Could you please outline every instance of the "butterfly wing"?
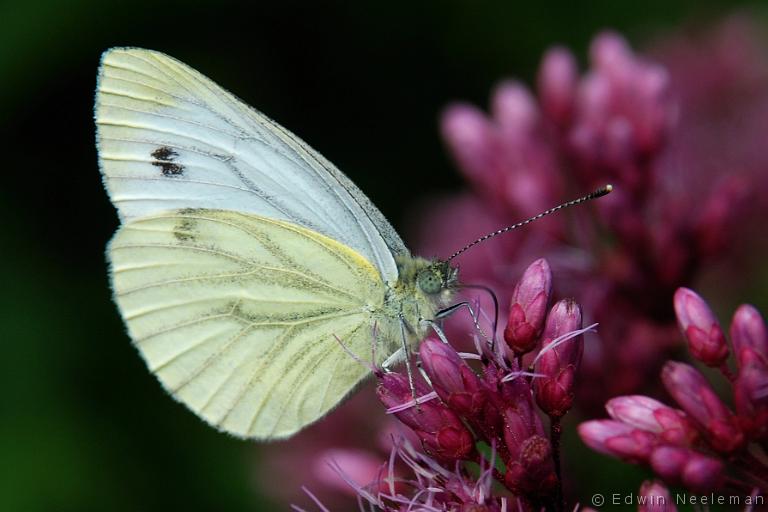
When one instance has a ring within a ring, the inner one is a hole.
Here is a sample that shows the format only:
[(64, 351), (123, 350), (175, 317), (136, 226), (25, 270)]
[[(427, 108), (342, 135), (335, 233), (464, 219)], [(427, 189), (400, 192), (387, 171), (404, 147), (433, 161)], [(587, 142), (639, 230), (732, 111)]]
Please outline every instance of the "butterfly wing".
[(226, 210), (185, 209), (127, 221), (118, 232), (109, 247), (115, 296), (135, 344), (148, 365), (169, 392), (212, 425), (241, 437), (268, 439), (286, 437), (326, 414), (370, 372), (346, 353), (342, 345), (362, 358), (371, 353), (371, 311), (381, 307), (386, 288), (377, 270), (361, 254), (325, 236), (288, 222)]
[(95, 112), (100, 163), (106, 187), (123, 220), (129, 220), (175, 209), (190, 208), (225, 209), (251, 213), (269, 218), (286, 220), (325, 235), (355, 250), (375, 265), (385, 281), (394, 282), (398, 276), (394, 255), (409, 254), (401, 239), (383, 216), (351, 181), (329, 162), (297, 137), (188, 66), (162, 53), (135, 48), (114, 48), (104, 53), (100, 69)]

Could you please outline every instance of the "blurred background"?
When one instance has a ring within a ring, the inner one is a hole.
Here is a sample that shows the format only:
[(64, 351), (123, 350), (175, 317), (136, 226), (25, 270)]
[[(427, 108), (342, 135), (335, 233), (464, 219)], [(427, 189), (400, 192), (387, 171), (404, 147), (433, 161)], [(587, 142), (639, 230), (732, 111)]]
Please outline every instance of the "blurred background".
[[(646, 48), (658, 39), (689, 28), (714, 24), (738, 8), (762, 28), (765, 12), (761, 6), (713, 0), (624, 2), (601, 0), (583, 4), (565, 1), (508, 2), (410, 1), (399, 0), (352, 2), (113, 1), (80, 0), (0, 2), (0, 125), (5, 183), (0, 189), (0, 282), (2, 286), (0, 380), (5, 391), (0, 402), (0, 511), (268, 510), (289, 508), (265, 490), (263, 447), (231, 438), (208, 427), (163, 392), (131, 346), (110, 296), (103, 248), (117, 226), (117, 217), (101, 185), (95, 150), (92, 107), (99, 53), (112, 46), (131, 45), (163, 51), (194, 67), (299, 135), (348, 174), (406, 237), (412, 230), (410, 212), (427, 195), (462, 188), (463, 181), (439, 137), (438, 118), (445, 105), (458, 98), (485, 107), (492, 86), (506, 76), (532, 83), (542, 53), (553, 43), (565, 44), (583, 61), (592, 35), (606, 27), (620, 31), (636, 49)], [(639, 479), (632, 470), (587, 453), (611, 472), (614, 480), (628, 479), (627, 489), (635, 489)], [(765, 309), (765, 277), (753, 282), (746, 299)], [(736, 302), (722, 304), (728, 315)]]

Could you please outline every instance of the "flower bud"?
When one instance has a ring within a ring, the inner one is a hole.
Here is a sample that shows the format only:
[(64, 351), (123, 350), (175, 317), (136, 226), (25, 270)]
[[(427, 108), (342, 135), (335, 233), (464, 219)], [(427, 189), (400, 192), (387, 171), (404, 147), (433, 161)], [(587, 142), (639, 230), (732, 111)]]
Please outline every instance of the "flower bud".
[(519, 408), (510, 408), (504, 411), (505, 424), (504, 433), (505, 442), (510, 453), (513, 459), (517, 457), (521, 450), (522, 443), (531, 436), (544, 433), (538, 418), (532, 410), (522, 410)]
[(531, 397), (530, 386), (521, 379), (506, 384), (508, 406), (504, 410), (504, 440), (509, 453), (505, 482), (513, 491), (524, 494), (531, 493), (545, 493), (552, 490), (557, 483), (552, 456), (552, 448), (549, 441), (545, 436), (541, 418), (536, 410)]
[(695, 492), (711, 492), (717, 490), (722, 484), (724, 468), (723, 463), (716, 459), (709, 457), (687, 448), (665, 445), (654, 448), (650, 458), (650, 464), (656, 473), (667, 481), (674, 484), (680, 484)]
[(638, 508), (638, 512), (676, 512), (677, 509), (667, 487), (660, 482), (655, 481), (644, 481), (641, 486), (639, 491)]
[[(761, 357), (753, 355), (742, 364), (734, 385), (734, 402), (736, 411), (739, 415), (740, 424), (750, 438), (765, 439), (768, 432), (768, 368)], [(744, 354), (755, 354), (749, 349), (743, 349)]]
[(534, 388), (537, 405), (549, 415), (555, 417), (562, 417), (572, 406), (574, 396), (573, 389), (576, 371), (580, 362), (583, 351), (583, 336), (580, 335), (557, 344), (556, 339), (581, 328), (582, 320), (580, 306), (571, 300), (563, 300), (554, 305), (547, 318), (543, 336), (543, 345), (535, 363), (535, 372), (544, 376), (534, 379)]
[(711, 367), (718, 367), (722, 365), (729, 355), (729, 351), (725, 336), (716, 318), (706, 303), (698, 294), (687, 288), (678, 288), (674, 296), (674, 306), (679, 324), (687, 340), (690, 353), (698, 360)]
[(548, 262), (544, 259), (539, 259), (532, 263), (526, 270), (513, 291), (508, 323), (504, 333), (505, 340), (513, 351), (517, 354), (524, 354), (532, 350), (536, 345), (544, 325), (547, 305), (551, 294), (552, 286), (552, 275)]
[(694, 443), (698, 436), (698, 432), (693, 424), (682, 411), (669, 407), (662, 403), (646, 396), (634, 395), (613, 398), (606, 403), (606, 410), (612, 418), (640, 429), (655, 433), (663, 440), (672, 444), (687, 445)]
[(744, 440), (744, 436), (735, 419), (734, 415), (717, 396), (700, 373), (692, 367), (684, 363), (668, 362), (662, 370), (662, 380), (666, 389), (685, 412), (695, 421), (702, 426), (712, 447), (717, 451), (727, 453), (740, 448)]
[(635, 428), (630, 425), (615, 420), (593, 420), (579, 424), (578, 432), (583, 441), (591, 448), (602, 453), (616, 457), (629, 462), (638, 463), (646, 462), (658, 440), (656, 436), (649, 432)]
[(629, 68), (634, 57), (630, 48), (627, 42), (622, 36), (615, 32), (609, 31), (604, 31), (596, 36), (592, 41), (590, 45), (590, 60), (593, 66), (602, 70), (615, 70), (623, 68)]
[[(395, 416), (403, 423), (412, 429), (421, 440), (425, 451), (439, 459), (450, 461), (467, 458), (474, 450), (473, 436), (455, 413), (443, 405), (432, 400), (395, 412)], [(397, 373), (385, 373), (380, 377), (377, 393), (382, 403), (389, 408), (398, 406), (413, 400), (407, 377)], [(420, 394), (425, 394), (424, 386), (418, 385), (416, 390)]]
[(653, 184), (642, 160), (659, 150), (674, 119), (677, 108), (668, 96), (669, 77), (664, 68), (649, 62), (635, 55), (624, 39), (616, 33), (604, 32), (593, 40), (590, 50), (591, 69), (577, 85), (574, 112), (567, 137), (568, 149), (577, 162), (573, 169), (588, 181), (594, 181), (599, 176), (613, 176), (622, 183), (622, 188), (641, 193)]
[(477, 415), (481, 410), (485, 401), (485, 392), (479, 379), (475, 373), (461, 358), (453, 348), (439, 340), (430, 338), (423, 341), (420, 346), (420, 359), (436, 393), (447, 406), (459, 414), (470, 417)]
[(448, 107), (443, 113), (441, 121), (441, 129), (443, 137), (457, 162), (460, 168), (471, 182), (485, 184), (496, 178), (497, 167), (495, 163), (497, 156), (494, 145), (494, 128), (484, 114), (478, 109), (472, 106), (464, 104), (456, 104)]
[(720, 460), (693, 452), (690, 459), (685, 466), (681, 477), (681, 481), (684, 486), (694, 491), (703, 492), (715, 490), (721, 487), (723, 478), (724, 470), (723, 464)]
[(649, 461), (651, 466), (656, 473), (667, 481), (674, 483), (678, 483), (684, 467), (688, 459), (689, 450), (683, 447), (679, 447), (668, 445), (662, 445), (653, 449), (649, 457)]
[(768, 364), (768, 332), (766, 329), (766, 325), (757, 309), (750, 305), (744, 304), (737, 309), (733, 317), (730, 328), (731, 338), (736, 356), (737, 361), (741, 367), (745, 362), (745, 358), (749, 357), (748, 350)]
[(551, 445), (548, 439), (539, 435), (532, 435), (519, 444), (520, 448), (517, 459), (509, 461), (505, 475), (505, 483), (514, 493), (526, 495), (531, 494), (545, 495), (551, 493), (557, 484), (557, 477), (555, 471)]
[(567, 124), (571, 118), (575, 96), (577, 76), (577, 65), (574, 57), (567, 49), (560, 47), (554, 47), (547, 51), (541, 63), (538, 78), (538, 89), (542, 107), (547, 116), (557, 124), (562, 126)]
[(539, 120), (538, 107), (532, 95), (524, 85), (515, 81), (508, 81), (500, 84), (494, 92), (491, 107), (493, 119), (497, 122), (507, 139), (511, 141), (519, 141), (530, 135)]

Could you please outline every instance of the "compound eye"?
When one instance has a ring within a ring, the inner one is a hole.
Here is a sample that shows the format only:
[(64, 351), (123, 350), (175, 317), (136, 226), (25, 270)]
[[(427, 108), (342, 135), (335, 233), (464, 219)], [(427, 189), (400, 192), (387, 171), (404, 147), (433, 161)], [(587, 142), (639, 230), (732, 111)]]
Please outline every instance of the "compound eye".
[(422, 270), (417, 276), (417, 283), (419, 287), (424, 293), (431, 294), (435, 294), (440, 292), (442, 288), (442, 281), (439, 276), (433, 271), (428, 269), (426, 270)]

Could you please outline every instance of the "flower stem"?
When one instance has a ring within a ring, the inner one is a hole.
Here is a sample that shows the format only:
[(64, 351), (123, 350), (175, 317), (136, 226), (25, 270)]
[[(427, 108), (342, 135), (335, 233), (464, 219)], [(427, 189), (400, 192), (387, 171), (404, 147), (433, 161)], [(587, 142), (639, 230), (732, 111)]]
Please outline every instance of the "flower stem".
[(562, 483), (560, 448), (560, 443), (562, 431), (562, 425), (559, 417), (550, 417), (550, 440), (552, 448), (552, 453), (557, 479), (557, 487), (555, 493), (555, 503), (557, 507), (557, 510), (564, 510), (565, 508), (564, 497)]
[(736, 378), (736, 377), (729, 367), (727, 363), (728, 362), (723, 362), (719, 369), (722, 374), (727, 378), (729, 382), (734, 382)]

